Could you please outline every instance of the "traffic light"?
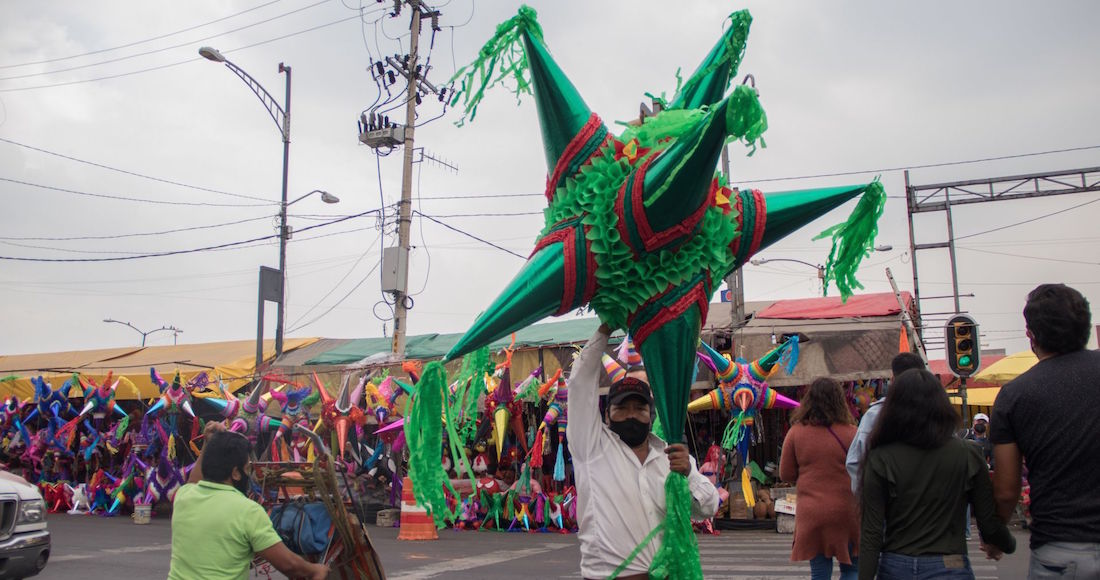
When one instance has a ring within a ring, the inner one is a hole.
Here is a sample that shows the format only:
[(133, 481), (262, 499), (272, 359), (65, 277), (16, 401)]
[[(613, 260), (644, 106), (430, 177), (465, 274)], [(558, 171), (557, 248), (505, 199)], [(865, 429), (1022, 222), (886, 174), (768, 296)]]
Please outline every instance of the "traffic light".
[(945, 329), (945, 338), (948, 366), (955, 375), (962, 378), (970, 377), (978, 371), (980, 364), (980, 353), (977, 323), (969, 316), (960, 314), (953, 317), (947, 322)]

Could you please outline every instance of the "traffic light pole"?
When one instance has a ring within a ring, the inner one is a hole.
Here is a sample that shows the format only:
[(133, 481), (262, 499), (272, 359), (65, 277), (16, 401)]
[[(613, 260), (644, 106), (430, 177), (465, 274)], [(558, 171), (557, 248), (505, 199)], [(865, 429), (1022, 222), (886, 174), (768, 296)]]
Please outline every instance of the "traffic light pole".
[(966, 382), (967, 381), (966, 377), (960, 377), (960, 386), (959, 390), (961, 401), (964, 424), (968, 422), (969, 415)]

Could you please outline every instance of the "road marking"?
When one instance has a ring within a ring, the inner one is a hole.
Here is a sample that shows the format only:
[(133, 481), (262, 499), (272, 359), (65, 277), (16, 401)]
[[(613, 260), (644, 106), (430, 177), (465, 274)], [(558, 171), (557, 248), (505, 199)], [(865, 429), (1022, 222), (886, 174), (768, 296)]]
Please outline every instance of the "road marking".
[(99, 558), (105, 555), (130, 554), (148, 552), (171, 550), (171, 543), (142, 546), (135, 546), (107, 549), (100, 550), (92, 553), (78, 554), (71, 554), (56, 556), (52, 556), (49, 561), (54, 562), (74, 561), (79, 560)]
[(392, 580), (420, 580), (454, 572), (482, 567), (571, 547), (574, 544), (555, 544), (545, 544), (540, 548), (532, 548), (520, 550), (497, 551), (479, 555), (445, 561), (427, 565), (404, 571), (395, 575), (386, 575)]

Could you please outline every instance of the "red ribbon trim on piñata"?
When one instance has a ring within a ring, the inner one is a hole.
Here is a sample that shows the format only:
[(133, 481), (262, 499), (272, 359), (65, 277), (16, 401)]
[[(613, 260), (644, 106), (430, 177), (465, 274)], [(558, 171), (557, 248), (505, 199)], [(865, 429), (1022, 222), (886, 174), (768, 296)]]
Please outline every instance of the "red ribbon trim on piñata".
[(752, 193), (754, 199), (756, 211), (754, 215), (755, 219), (752, 241), (749, 251), (749, 255), (755, 254), (760, 248), (765, 231), (767, 211), (766, 210), (766, 198), (760, 190), (754, 189)]
[(739, 234), (730, 245), (730, 248), (734, 256), (738, 256), (742, 239), (744, 238), (744, 211), (742, 198), (739, 193), (735, 193), (736, 201), (734, 205), (736, 212), (736, 230)]
[(592, 113), (588, 120), (578, 133), (569, 143), (556, 163), (553, 172), (548, 180), (545, 195), (548, 201), (552, 201), (559, 182), (575, 157), (584, 149), (590, 139), (602, 127), (602, 122), (596, 113)]
[(660, 232), (655, 232), (649, 222), (645, 211), (644, 200), (644, 189), (645, 175), (649, 166), (656, 157), (649, 157), (637, 170), (631, 192), (632, 202), (632, 213), (646, 252), (652, 252), (662, 247), (675, 239), (689, 235), (694, 229), (710, 205), (706, 200), (690, 215), (683, 221)]
[[(709, 306), (706, 286), (710, 286), (710, 277), (708, 273), (705, 278), (697, 283), (675, 302), (667, 307), (660, 310), (658, 314), (638, 328), (632, 335), (636, 345), (640, 345), (657, 329), (686, 312), (693, 305), (698, 306), (700, 313), (700, 322), (705, 321)], [(676, 289), (672, 288), (647, 301), (646, 305), (650, 304)]]
[(572, 309), (576, 296), (577, 271), (576, 246), (576, 230), (572, 227), (562, 231), (570, 234), (562, 239), (563, 246), (564, 266), (564, 279), (561, 305), (555, 315), (561, 315), (567, 313)]

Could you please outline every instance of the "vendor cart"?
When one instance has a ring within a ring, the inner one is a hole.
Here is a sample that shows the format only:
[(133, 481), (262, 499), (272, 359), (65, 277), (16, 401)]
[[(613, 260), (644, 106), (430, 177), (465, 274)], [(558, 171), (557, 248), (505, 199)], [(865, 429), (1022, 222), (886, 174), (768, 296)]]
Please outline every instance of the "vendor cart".
[[(282, 503), (294, 501), (322, 502), (332, 520), (331, 541), (326, 551), (318, 556), (306, 556), (309, 560), (329, 565), (331, 570), (329, 578), (344, 580), (360, 579), (383, 580), (385, 576), (377, 551), (373, 548), (352, 490), (343, 474), (337, 476), (333, 457), (319, 436), (307, 429), (295, 427), (312, 439), (315, 459), (311, 462), (255, 462), (253, 476), (261, 490), (261, 503), (270, 510)], [(271, 569), (267, 562), (258, 561), (255, 568), (262, 573)]]

